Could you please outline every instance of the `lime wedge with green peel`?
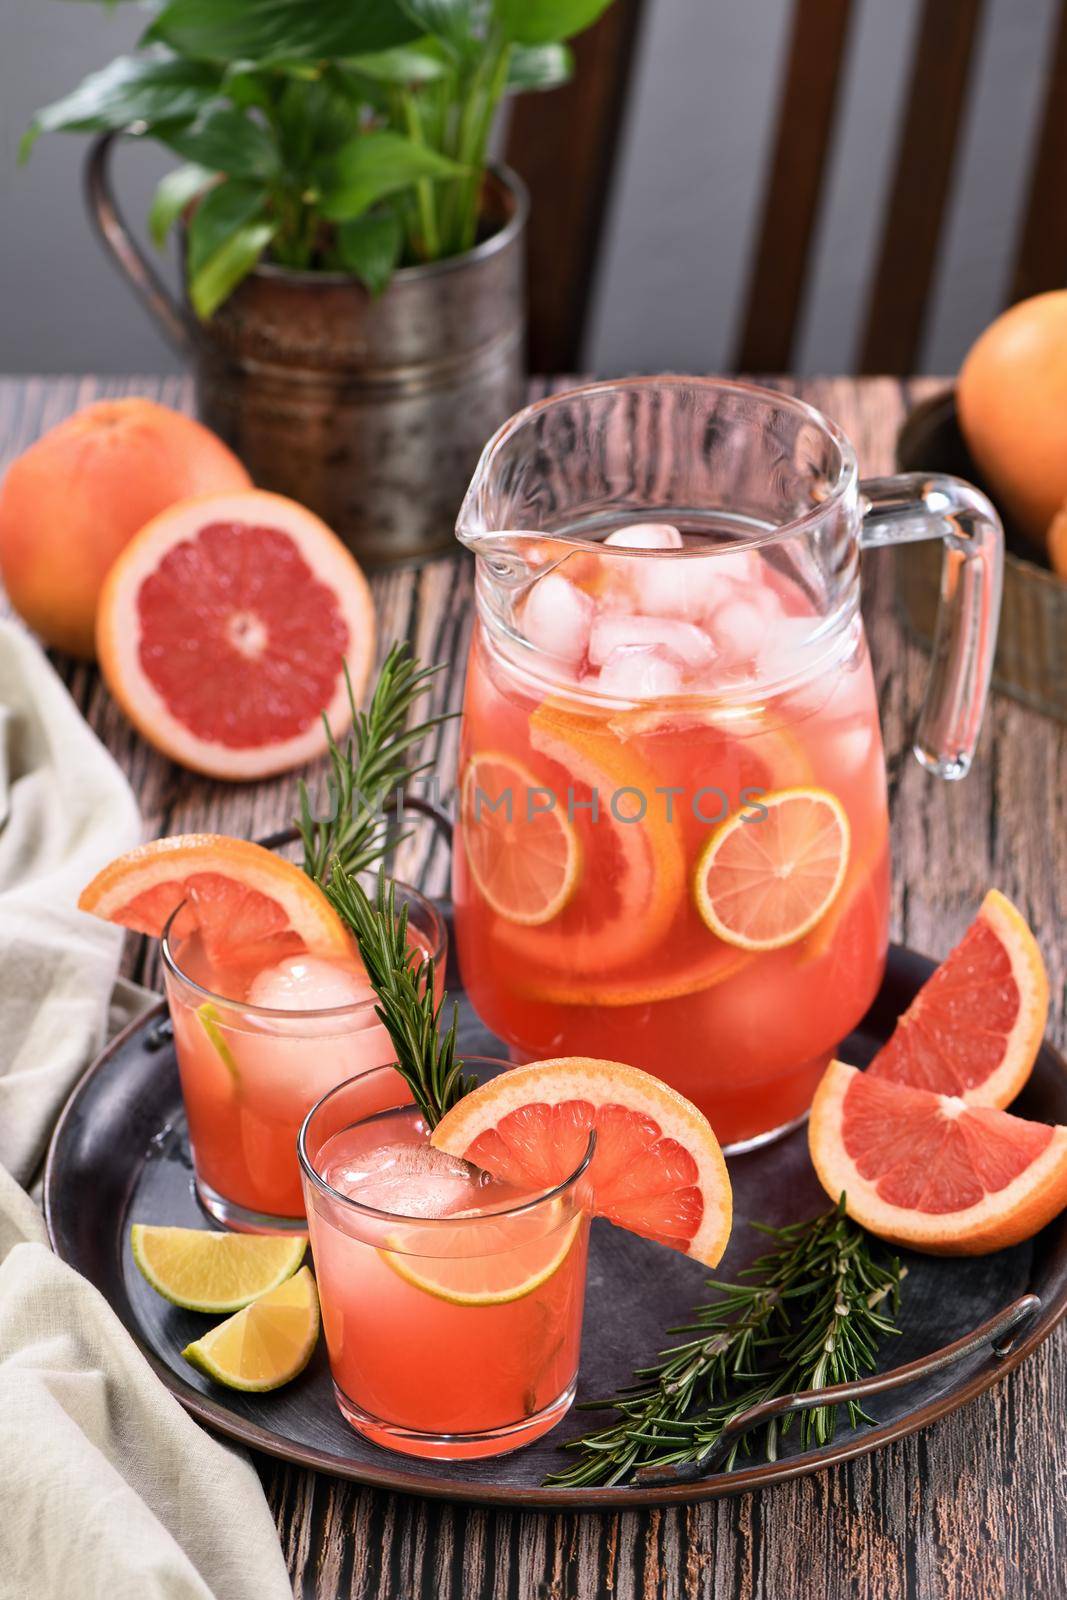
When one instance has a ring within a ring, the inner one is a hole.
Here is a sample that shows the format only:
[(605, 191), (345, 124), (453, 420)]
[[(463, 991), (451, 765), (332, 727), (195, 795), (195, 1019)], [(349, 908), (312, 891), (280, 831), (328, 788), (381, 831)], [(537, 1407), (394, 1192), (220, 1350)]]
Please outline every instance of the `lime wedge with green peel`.
[[(475, 1228), (458, 1226), (446, 1236), (444, 1224), (438, 1220), (433, 1229), (413, 1223), (391, 1234), (378, 1254), (401, 1279), (435, 1298), (457, 1306), (486, 1307), (521, 1300), (545, 1284), (567, 1260), (585, 1218), (574, 1215), (567, 1224), (545, 1232), (543, 1222), (516, 1217), (484, 1220)], [(433, 1256), (420, 1254), (420, 1243), (436, 1252)]]
[(251, 1235), (214, 1232), (201, 1229), (135, 1224), (131, 1230), (131, 1247), (135, 1263), (149, 1284), (164, 1298), (185, 1309), (209, 1313), (236, 1312), (280, 1286), (298, 1270), (306, 1250), (306, 1236)]
[(318, 1298), (314, 1278), (305, 1266), (294, 1275), (186, 1347), (182, 1353), (184, 1359), (213, 1380), (229, 1388), (251, 1392), (271, 1391), (294, 1379), (307, 1366), (317, 1342), (320, 1322)]
[(217, 1008), (212, 1002), (204, 1002), (196, 1009), (196, 1014), (213, 1049), (229, 1075), (233, 1085), (239, 1084), (240, 1079), (233, 1053), (227, 1041), (221, 1025)]

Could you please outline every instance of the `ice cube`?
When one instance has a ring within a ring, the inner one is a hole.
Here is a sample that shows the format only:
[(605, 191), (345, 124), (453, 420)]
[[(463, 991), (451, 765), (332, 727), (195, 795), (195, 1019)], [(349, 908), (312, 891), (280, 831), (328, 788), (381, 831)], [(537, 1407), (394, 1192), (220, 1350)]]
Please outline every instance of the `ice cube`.
[(618, 650), (633, 647), (652, 648), (688, 670), (698, 671), (710, 663), (714, 654), (712, 643), (704, 631), (692, 624), (668, 618), (638, 614), (602, 614), (597, 615), (590, 633), (588, 650), (591, 665), (603, 667)]
[(761, 608), (745, 597), (727, 600), (712, 611), (708, 626), (719, 652), (732, 665), (759, 657), (762, 644), (768, 633), (768, 624)]
[(583, 685), (598, 689), (603, 693), (628, 699), (644, 699), (681, 693), (683, 688), (682, 670), (678, 663), (654, 646), (622, 645), (611, 652), (598, 676), (590, 675), (583, 679)]
[(275, 965), (261, 970), (252, 981), (247, 996), (249, 1004), (267, 1009), (286, 1011), (312, 1011), (329, 1009), (374, 1001), (374, 994), (364, 970), (355, 963), (300, 954), (288, 957)]
[(781, 617), (765, 628), (758, 656), (758, 670), (760, 678), (767, 683), (778, 683), (810, 671), (818, 655), (818, 650), (811, 640), (818, 626), (818, 619), (814, 615)]
[(428, 1143), (394, 1142), (380, 1145), (356, 1156), (343, 1156), (325, 1167), (322, 1176), (331, 1187), (362, 1204), (400, 1216), (423, 1218), (444, 1217), (472, 1207), (487, 1176), (468, 1162), (438, 1150)]
[(633, 549), (679, 549), (683, 547), (683, 538), (678, 529), (672, 525), (652, 523), (636, 523), (615, 529), (603, 542), (607, 545)]
[(534, 584), (522, 609), (522, 630), (531, 644), (552, 657), (573, 664), (581, 660), (585, 653), (594, 612), (594, 603), (591, 597), (558, 573), (549, 573)]

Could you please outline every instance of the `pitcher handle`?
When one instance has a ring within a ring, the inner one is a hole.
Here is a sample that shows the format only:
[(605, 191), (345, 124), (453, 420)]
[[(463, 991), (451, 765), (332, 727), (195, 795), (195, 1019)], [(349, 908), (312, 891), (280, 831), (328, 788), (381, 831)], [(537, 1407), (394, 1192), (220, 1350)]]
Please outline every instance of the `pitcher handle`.
[(190, 319), (156, 271), (125, 224), (114, 197), (110, 181), (110, 153), (117, 134), (110, 132), (96, 138), (88, 148), (83, 171), (84, 193), (91, 223), (105, 249), (127, 280), (139, 300), (159, 326), (170, 343), (183, 355), (191, 354), (193, 343)]
[(860, 483), (861, 503), (865, 502), (860, 547), (875, 548), (940, 538), (944, 546), (939, 603), (928, 683), (913, 748), (922, 767), (948, 780), (966, 776), (974, 755), (988, 693), (999, 620), (1003, 566), (1003, 531), (997, 514), (987, 497), (970, 484), (952, 476), (915, 473), (895, 477), (868, 479)]

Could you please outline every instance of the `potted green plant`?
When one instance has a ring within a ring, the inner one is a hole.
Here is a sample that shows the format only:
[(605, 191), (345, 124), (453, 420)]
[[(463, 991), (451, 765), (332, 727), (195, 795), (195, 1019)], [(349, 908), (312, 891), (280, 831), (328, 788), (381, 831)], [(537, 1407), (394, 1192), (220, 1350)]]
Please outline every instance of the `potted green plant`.
[[(193, 360), (199, 414), (241, 455), (258, 484), (289, 494), (321, 513), (365, 560), (377, 563), (414, 558), (449, 544), (456, 510), (483, 441), (520, 401), (523, 375), (525, 193), (514, 173), (487, 165), (487, 147), (497, 108), (504, 95), (562, 83), (572, 67), (566, 39), (595, 21), (608, 0), (171, 0), (155, 10), (135, 55), (116, 60), (36, 115), (23, 140), (23, 157), (44, 130), (97, 133), (86, 167), (90, 206), (101, 236), (165, 331)], [(148, 223), (158, 244), (178, 226), (186, 297), (177, 304), (124, 225), (107, 183), (108, 147), (119, 134), (155, 138), (183, 159), (157, 189)]]

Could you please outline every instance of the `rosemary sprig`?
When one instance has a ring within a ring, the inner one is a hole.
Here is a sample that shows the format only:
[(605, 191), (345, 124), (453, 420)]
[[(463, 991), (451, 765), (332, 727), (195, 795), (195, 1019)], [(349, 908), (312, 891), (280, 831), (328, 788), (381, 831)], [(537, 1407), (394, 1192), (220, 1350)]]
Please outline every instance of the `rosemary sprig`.
[(475, 1086), (475, 1079), (463, 1075), (461, 1061), (456, 1058), (457, 1007), (453, 1007), (451, 1023), (442, 1038), (441, 1023), (446, 996), (435, 1004), (435, 963), (410, 946), (407, 933), (407, 907), (396, 910), (394, 885), (386, 880), (384, 869), (379, 868), (375, 902), (346, 868), (336, 863), (325, 886), (326, 894), (355, 936), (370, 983), (380, 999), (375, 1011), (391, 1037), (396, 1056), (396, 1066), (406, 1080), (427, 1125), (433, 1129), (447, 1110)]
[[(774, 1241), (774, 1247), (741, 1272), (742, 1283), (712, 1285), (717, 1299), (695, 1308), (688, 1324), (667, 1331), (692, 1336), (661, 1351), (655, 1364), (635, 1371), (633, 1383), (608, 1401), (586, 1403), (588, 1409), (612, 1408), (619, 1420), (568, 1444), (579, 1459), (545, 1481), (572, 1487), (619, 1484), (640, 1467), (697, 1464), (711, 1452), (731, 1418), (751, 1406), (773, 1397), (849, 1381), (874, 1369), (878, 1337), (898, 1332), (894, 1322), (903, 1270), (896, 1258), (883, 1262), (875, 1256), (869, 1236), (844, 1214), (844, 1195), (834, 1209), (811, 1220), (779, 1229), (756, 1225)], [(803, 1444), (823, 1445), (834, 1437), (839, 1407), (826, 1405), (800, 1415)], [(773, 1460), (792, 1417), (768, 1423), (762, 1440), (766, 1459)], [(724, 1461), (727, 1471), (749, 1443), (743, 1437)], [(848, 1406), (851, 1425), (868, 1419), (858, 1405)]]
[(345, 675), (352, 715), (352, 730), (342, 750), (326, 725), (330, 771), (327, 778), (328, 807), (325, 817), (313, 814), (306, 785), (300, 783), (300, 816), (296, 823), (304, 845), (304, 872), (324, 886), (338, 867), (351, 875), (371, 867), (407, 836), (384, 809), (395, 793), (433, 764), (429, 759), (413, 766), (407, 760), (409, 750), (451, 715), (434, 716), (408, 727), (409, 712), (427, 691), (440, 666), (423, 668), (413, 659), (405, 642), (392, 646), (380, 670), (367, 712), (357, 710), (347, 668)]

